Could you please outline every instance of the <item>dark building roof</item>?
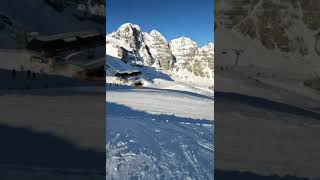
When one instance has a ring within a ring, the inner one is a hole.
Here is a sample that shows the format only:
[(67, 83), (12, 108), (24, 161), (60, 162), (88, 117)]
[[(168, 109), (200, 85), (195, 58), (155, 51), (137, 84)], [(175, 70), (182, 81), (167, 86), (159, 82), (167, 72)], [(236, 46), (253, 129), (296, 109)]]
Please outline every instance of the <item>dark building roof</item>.
[(51, 35), (40, 35), (30, 40), (27, 45), (27, 48), (33, 50), (38, 51), (55, 52), (67, 49), (73, 48), (86, 47), (102, 45), (105, 43), (105, 37), (101, 33), (94, 31), (83, 31), (81, 32), (77, 32), (63, 33)]
[(127, 77), (141, 75), (141, 71), (137, 70), (130, 70), (126, 71), (117, 71), (115, 74), (116, 77)]

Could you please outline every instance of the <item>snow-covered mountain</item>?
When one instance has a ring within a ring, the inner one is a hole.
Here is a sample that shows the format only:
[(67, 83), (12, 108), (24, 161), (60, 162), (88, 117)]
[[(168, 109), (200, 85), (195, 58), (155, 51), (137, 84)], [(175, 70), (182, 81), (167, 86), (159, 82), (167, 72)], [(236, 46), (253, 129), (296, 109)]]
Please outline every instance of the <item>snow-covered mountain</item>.
[(285, 68), (294, 72), (299, 72), (310, 73), (317, 72), (320, 65), (317, 60), (319, 56), (318, 49), (319, 44), (318, 42), (320, 26), (319, 18), (317, 18), (317, 12), (320, 10), (319, 1), (311, 0), (300, 1), (296, 0), (287, 0), (283, 1), (275, 0), (248, 0), (244, 1), (228, 0), (217, 0), (215, 3), (216, 41), (220, 43), (216, 50), (216, 64), (220, 64), (229, 63), (234, 64), (238, 53), (239, 65), (253, 65), (276, 69), (276, 68), (283, 69)]
[(285, 1), (271, 0), (262, 0), (240, 1), (235, 2), (234, 0), (224, 1), (217, 0), (217, 5), (216, 14), (218, 25), (222, 26), (228, 29), (233, 29), (239, 32), (245, 36), (249, 37), (258, 41), (265, 47), (272, 50), (277, 49), (283, 52), (296, 53), (304, 55), (312, 51), (312, 47), (308, 47), (308, 41), (305, 30), (315, 30), (319, 29), (320, 25), (319, 19), (313, 16), (319, 6), (315, 6), (319, 1), (309, 0), (304, 1), (290, 0)]
[(157, 30), (153, 30), (149, 33), (147, 32), (143, 32), (139, 26), (131, 23), (126, 23), (119, 27), (117, 31), (107, 34), (106, 41), (106, 51), (107, 55), (118, 58), (127, 63), (132, 63), (146, 66), (150, 66), (167, 73), (180, 79), (194, 81), (198, 81), (202, 79), (213, 81), (213, 65), (214, 61), (213, 59), (214, 47), (213, 42), (203, 47), (198, 47), (197, 43), (187, 37), (183, 37), (169, 41), (159, 32)]

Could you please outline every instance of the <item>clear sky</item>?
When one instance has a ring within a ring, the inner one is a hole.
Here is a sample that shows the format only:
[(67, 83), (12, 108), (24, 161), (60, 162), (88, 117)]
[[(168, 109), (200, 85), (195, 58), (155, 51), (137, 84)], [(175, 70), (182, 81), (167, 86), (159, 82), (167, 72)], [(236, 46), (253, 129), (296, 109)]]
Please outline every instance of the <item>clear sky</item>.
[(185, 36), (189, 37), (195, 41), (201, 46), (214, 41), (213, 32), (214, 15), (213, 4), (214, 4), (213, 0), (106, 0), (106, 13), (107, 17), (106, 28), (107, 32), (111, 32), (116, 30), (121, 25), (128, 22), (138, 24), (142, 29), (142, 31), (149, 32), (153, 29), (156, 29), (164, 35), (168, 41), (178, 37)]

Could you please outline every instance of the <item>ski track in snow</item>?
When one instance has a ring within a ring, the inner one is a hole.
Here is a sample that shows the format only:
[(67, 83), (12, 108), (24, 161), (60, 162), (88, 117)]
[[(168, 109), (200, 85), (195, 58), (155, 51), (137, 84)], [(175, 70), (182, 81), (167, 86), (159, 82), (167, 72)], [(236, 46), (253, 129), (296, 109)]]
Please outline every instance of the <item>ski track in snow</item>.
[(106, 94), (107, 106), (107, 154), (106, 167), (107, 179), (213, 179), (213, 100), (212, 98), (166, 90), (145, 88), (141, 89), (125, 88), (107, 90)]
[(133, 109), (145, 111), (152, 114), (163, 114), (195, 119), (213, 120), (213, 114), (214, 104), (212, 98), (206, 98), (199, 96), (193, 95), (189, 95), (177, 92), (171, 92), (167, 90), (162, 90), (150, 89), (147, 88), (143, 89), (123, 89), (112, 91), (114, 90), (107, 90), (106, 94), (106, 98), (108, 102), (110, 102), (125, 105)]

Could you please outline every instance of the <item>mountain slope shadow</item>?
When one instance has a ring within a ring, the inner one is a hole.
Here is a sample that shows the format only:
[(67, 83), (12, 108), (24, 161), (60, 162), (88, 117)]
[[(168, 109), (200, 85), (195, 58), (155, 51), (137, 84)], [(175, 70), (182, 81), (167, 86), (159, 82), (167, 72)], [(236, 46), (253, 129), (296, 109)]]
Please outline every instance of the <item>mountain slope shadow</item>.
[(143, 111), (135, 110), (127, 106), (115, 103), (107, 102), (107, 116), (121, 116), (130, 118), (131, 117), (137, 117), (141, 119), (153, 119), (157, 121), (167, 122), (176, 123), (181, 123), (179, 122), (188, 123), (207, 124), (213, 124), (213, 120), (201, 119), (197, 119), (182, 117), (175, 116), (174, 114), (170, 115), (164, 114), (151, 114), (147, 112)]
[(166, 92), (174, 93), (178, 93), (184, 95), (188, 95), (197, 97), (212, 100), (214, 100), (213, 93), (212, 96), (200, 94), (198, 93), (186, 91), (171, 89), (162, 89), (150, 87), (137, 87), (125, 85), (120, 85), (112, 86), (112, 84), (107, 84), (106, 90), (109, 92), (123, 92), (136, 91), (147, 92), (168, 93)]
[(215, 178), (221, 180), (237, 179), (238, 180), (309, 180), (306, 178), (291, 176), (289, 176), (289, 175), (281, 177), (282, 176), (273, 175), (265, 176), (252, 173), (248, 172), (230, 171), (219, 170), (215, 170)]
[(3, 90), (17, 90), (36, 89), (43, 88), (41, 89), (54, 88), (69, 87), (73, 87), (90, 86), (97, 85), (100, 83), (82, 80), (60, 75), (52, 75), (46, 74), (36, 73), (29, 71), (13, 71), (0, 68), (0, 81), (2, 82), (0, 85), (0, 89)]
[(0, 125), (0, 140), (1, 144), (0, 157), (0, 169), (7, 168), (21, 169), (33, 171), (36, 169), (48, 171), (52, 170), (55, 172), (59, 172), (68, 174), (70, 172), (81, 170), (81, 173), (91, 173), (103, 175), (105, 171), (104, 164), (105, 166), (105, 152), (99, 152), (87, 149), (83, 149), (63, 139), (47, 133), (39, 133), (27, 128), (21, 128), (4, 125)]
[(223, 101), (223, 100), (228, 101), (239, 102), (246, 105), (254, 107), (268, 110), (278, 112), (293, 114), (299, 116), (307, 117), (319, 120), (320, 118), (320, 114), (312, 111), (308, 110), (292, 105), (274, 101), (263, 98), (245, 95), (235, 93), (225, 92), (219, 92), (215, 91), (215, 98), (216, 102)]

